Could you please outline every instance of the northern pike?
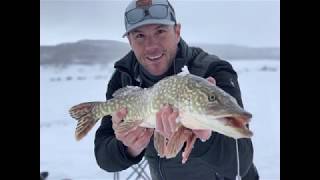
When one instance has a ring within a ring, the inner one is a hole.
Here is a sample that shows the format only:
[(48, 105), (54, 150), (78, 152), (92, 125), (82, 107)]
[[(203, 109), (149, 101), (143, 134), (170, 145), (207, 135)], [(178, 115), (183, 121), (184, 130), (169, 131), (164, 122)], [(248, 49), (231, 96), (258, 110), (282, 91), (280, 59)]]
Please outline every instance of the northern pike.
[(191, 74), (179, 74), (164, 78), (149, 88), (143, 88), (135, 86), (128, 86), (120, 89), (115, 92), (112, 99), (102, 102), (88, 102), (73, 106), (70, 110), (70, 115), (78, 121), (75, 134), (77, 140), (82, 139), (100, 119), (117, 111), (121, 108), (127, 108), (127, 114), (119, 126), (115, 131), (127, 131), (132, 128), (138, 126), (149, 128), (156, 128), (156, 114), (163, 105), (169, 105), (178, 110), (177, 127), (176, 131), (169, 141), (158, 133), (154, 131), (154, 145), (160, 157), (174, 158), (183, 146), (184, 142), (189, 140), (190, 144), (186, 146), (190, 148), (195, 141), (194, 135), (183, 133), (185, 128), (192, 129), (209, 129), (235, 139), (242, 138), (249, 138), (254, 134), (246, 127), (252, 117), (252, 114), (240, 107), (235, 98), (214, 84), (210, 83), (207, 79)]

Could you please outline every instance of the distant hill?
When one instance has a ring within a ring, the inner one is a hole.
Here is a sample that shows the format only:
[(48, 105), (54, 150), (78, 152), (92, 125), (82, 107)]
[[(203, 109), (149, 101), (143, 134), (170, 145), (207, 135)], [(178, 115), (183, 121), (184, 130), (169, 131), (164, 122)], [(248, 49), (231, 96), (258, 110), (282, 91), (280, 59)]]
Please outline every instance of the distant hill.
[[(73, 64), (107, 64), (119, 59), (125, 55), (130, 49), (129, 44), (123, 42), (108, 40), (82, 40), (77, 42), (69, 43), (64, 43), (52, 46), (40, 46), (40, 65), (51, 65), (63, 67)], [(227, 60), (242, 59), (280, 59), (280, 48), (254, 48), (242, 46), (232, 45), (199, 44), (189, 44), (192, 46), (197, 46), (202, 48), (208, 52), (216, 55), (222, 58)]]
[(130, 49), (129, 44), (117, 41), (107, 40), (82, 40), (77, 42), (71, 43), (66, 43), (60, 44), (53, 46), (40, 46), (40, 65), (49, 65), (64, 66), (72, 64), (107, 64), (116, 60), (124, 56)]
[(280, 48), (272, 47), (264, 47), (258, 48), (243, 46), (235, 45), (229, 44), (231, 45), (225, 44), (220, 45), (210, 44), (192, 44), (190, 45), (200, 47), (205, 50), (209, 53), (215, 54), (221, 58), (228, 60), (245, 59), (272, 59), (279, 60), (280, 58)]

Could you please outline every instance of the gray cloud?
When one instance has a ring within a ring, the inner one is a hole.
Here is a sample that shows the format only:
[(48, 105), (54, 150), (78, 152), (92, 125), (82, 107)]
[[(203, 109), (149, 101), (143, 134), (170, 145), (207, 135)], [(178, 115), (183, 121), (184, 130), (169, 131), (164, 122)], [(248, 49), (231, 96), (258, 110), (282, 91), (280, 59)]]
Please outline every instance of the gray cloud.
[[(182, 25), (182, 37), (190, 42), (223, 43), (236, 44), (252, 46), (280, 46), (280, 5), (279, 1), (213, 1), (180, 0), (176, 1), (171, 1), (176, 11), (178, 20)], [(61, 1), (53, 0), (42, 0), (40, 3), (40, 44), (55, 44), (63, 42), (76, 41), (82, 39), (104, 39), (119, 40), (127, 42), (126, 39), (120, 38), (124, 31), (123, 17), (123, 13), (128, 1), (90, 1), (68, 0)]]

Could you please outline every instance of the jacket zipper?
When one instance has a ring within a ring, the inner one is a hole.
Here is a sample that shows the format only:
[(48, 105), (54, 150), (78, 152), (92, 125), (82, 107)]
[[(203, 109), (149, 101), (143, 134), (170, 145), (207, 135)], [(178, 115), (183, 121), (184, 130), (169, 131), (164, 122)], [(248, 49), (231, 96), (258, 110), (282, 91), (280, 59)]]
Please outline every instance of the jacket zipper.
[(159, 170), (158, 168), (160, 176), (161, 180), (165, 180), (162, 173), (161, 166), (161, 159), (159, 156), (159, 165), (158, 163), (159, 167), (158, 165)]

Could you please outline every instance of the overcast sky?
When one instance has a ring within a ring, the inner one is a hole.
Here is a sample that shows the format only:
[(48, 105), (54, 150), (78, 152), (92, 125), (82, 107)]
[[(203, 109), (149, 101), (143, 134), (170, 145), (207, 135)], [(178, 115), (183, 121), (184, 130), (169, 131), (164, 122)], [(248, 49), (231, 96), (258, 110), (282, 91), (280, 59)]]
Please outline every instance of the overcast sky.
[[(187, 42), (195, 42), (219, 44), (235, 44), (256, 47), (269, 46), (276, 47), (280, 47), (280, 0), (274, 0), (263, 1), (255, 0), (235, 0), (219, 0), (170, 0), (176, 12), (177, 20), (182, 24), (181, 35)], [(40, 0), (40, 45), (51, 45), (66, 42), (74, 42), (83, 39), (87, 39), (118, 40), (126, 42), (128, 40), (121, 37), (125, 30), (123, 13), (129, 0)]]

